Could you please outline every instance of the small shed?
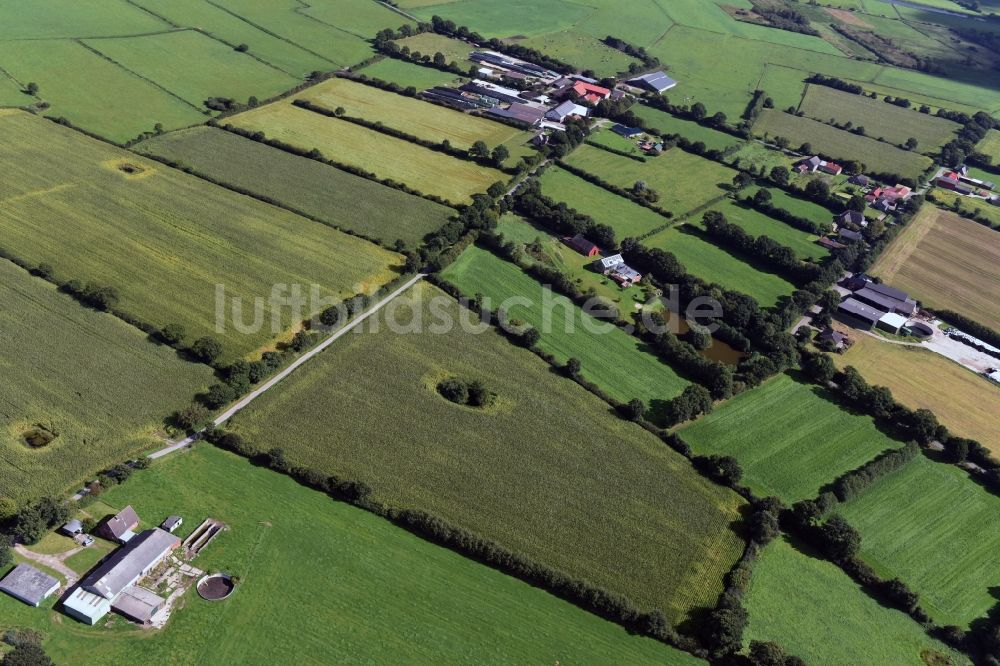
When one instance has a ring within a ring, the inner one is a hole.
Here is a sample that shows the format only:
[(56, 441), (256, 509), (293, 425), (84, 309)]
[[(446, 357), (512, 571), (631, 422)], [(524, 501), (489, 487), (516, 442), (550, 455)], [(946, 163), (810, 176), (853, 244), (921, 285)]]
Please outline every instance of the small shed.
[(59, 580), (27, 564), (19, 564), (0, 581), (0, 590), (29, 605), (37, 607), (47, 598), (59, 589), (60, 584)]
[(182, 517), (175, 515), (168, 516), (161, 524), (160, 528), (168, 532), (172, 533), (184, 523)]
[(73, 537), (82, 533), (83, 531), (83, 525), (81, 521), (77, 519), (73, 519), (64, 524), (59, 531), (66, 536)]
[(578, 234), (565, 241), (567, 245), (579, 253), (587, 257), (593, 257), (600, 253), (599, 247), (582, 236), (583, 235)]

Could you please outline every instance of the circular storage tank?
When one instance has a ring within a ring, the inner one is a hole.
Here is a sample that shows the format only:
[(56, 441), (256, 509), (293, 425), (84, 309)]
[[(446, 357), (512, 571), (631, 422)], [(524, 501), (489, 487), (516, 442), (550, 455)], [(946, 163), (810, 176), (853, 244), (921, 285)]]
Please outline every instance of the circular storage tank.
[(235, 591), (235, 583), (229, 575), (220, 573), (205, 576), (198, 581), (197, 586), (198, 594), (203, 598), (209, 601), (219, 601), (227, 598)]

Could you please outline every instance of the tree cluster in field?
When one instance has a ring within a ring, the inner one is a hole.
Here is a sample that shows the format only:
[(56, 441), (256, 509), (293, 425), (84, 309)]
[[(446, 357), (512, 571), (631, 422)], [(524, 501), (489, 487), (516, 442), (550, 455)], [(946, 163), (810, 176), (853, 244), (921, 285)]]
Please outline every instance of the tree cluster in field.
[(761, 18), (761, 23), (770, 27), (787, 31), (813, 36), (819, 36), (819, 31), (812, 27), (811, 23), (805, 15), (788, 5), (776, 5), (758, 1), (753, 3), (752, 12)]
[(762, 88), (755, 91), (742, 116), (743, 121), (741, 128), (748, 132), (764, 109), (774, 108), (774, 101)]
[(774, 205), (770, 191), (765, 188), (761, 188), (752, 196), (747, 196), (741, 200), (743, 204), (761, 213), (795, 228), (810, 234), (819, 235), (829, 234), (833, 226), (828, 222), (816, 222), (807, 218), (793, 214), (785, 209)]
[(815, 73), (806, 79), (807, 83), (825, 86), (838, 90), (859, 95), (864, 94), (864, 89), (859, 85), (845, 81), (839, 78), (830, 76), (826, 76), (818, 73)]
[(662, 208), (650, 200), (650, 196), (644, 193), (649, 188), (624, 188), (609, 182), (599, 176), (569, 164), (560, 159), (556, 164), (561, 168), (589, 182), (617, 195), (630, 200), (655, 212), (668, 219), (673, 219), (673, 213)]
[(219, 447), (250, 459), (254, 463), (288, 475), (304, 486), (323, 492), (334, 499), (352, 504), (380, 516), (425, 539), (547, 590), (563, 599), (636, 632), (703, 656), (705, 651), (692, 639), (682, 636), (668, 626), (663, 613), (658, 610), (643, 612), (625, 596), (610, 592), (511, 551), (500, 545), (424, 511), (390, 507), (375, 499), (371, 488), (363, 481), (349, 480), (308, 468), (293, 465), (281, 448), (260, 451), (237, 434), (218, 429), (206, 433), (206, 439)]
[(407, 46), (401, 46), (394, 41), (397, 37), (391, 37), (393, 31), (386, 29), (378, 33), (373, 42), (374, 48), (381, 54), (388, 57), (409, 62), (459, 76), (475, 76), (477, 67), (473, 66), (465, 69), (455, 61), (448, 61), (442, 53), (424, 54), (419, 51), (413, 51)]
[[(458, 208), (457, 204), (436, 195), (424, 193), (403, 183), (389, 179), (382, 178), (374, 173), (356, 166), (328, 159), (317, 149), (305, 149), (277, 140), (267, 138), (264, 132), (245, 129), (228, 124), (220, 125), (224, 130), (297, 156), (314, 160), (395, 189), (453, 208)], [(218, 126), (210, 122), (209, 125)]]
[(941, 153), (942, 162), (947, 166), (954, 167), (967, 162), (973, 163), (993, 169), (990, 157), (977, 151), (976, 147), (985, 137), (989, 130), (1000, 128), (1000, 123), (984, 112), (978, 112), (970, 118), (966, 116), (962, 128), (958, 131), (957, 136), (942, 148)]
[(874, 485), (881, 479), (892, 472), (899, 470), (920, 454), (920, 446), (914, 442), (909, 442), (901, 448), (886, 451), (860, 467), (846, 473), (834, 481), (832, 485), (832, 491), (839, 502), (846, 502), (859, 496)]
[(508, 148), (501, 144), (490, 150), (483, 141), (477, 140), (470, 150), (453, 147), (447, 139), (441, 142), (430, 141), (385, 125), (380, 121), (371, 121), (357, 117), (347, 116), (341, 107), (331, 110), (303, 99), (295, 99), (292, 104), (298, 107), (329, 118), (335, 118), (361, 126), (383, 134), (415, 144), (433, 151), (443, 153), (456, 158), (474, 162), (482, 166), (493, 167), (514, 175), (518, 169), (502, 167), (509, 156)]
[(818, 278), (817, 266), (800, 261), (792, 249), (782, 245), (765, 235), (753, 237), (738, 225), (729, 223), (724, 214), (718, 211), (708, 211), (703, 216), (703, 223), (706, 233), (716, 242), (750, 258), (756, 263), (768, 270), (782, 274), (798, 284), (807, 283)]
[(585, 119), (570, 118), (564, 121), (566, 132), (556, 132), (549, 135), (548, 142), (543, 150), (546, 157), (558, 159), (568, 154), (585, 141), (590, 132), (589, 125)]
[[(4, 502), (0, 507), (0, 539), (8, 547), (11, 540), (29, 546), (35, 544), (49, 531), (65, 523), (70, 518), (70, 512), (66, 504), (53, 497), (44, 497), (19, 509), (11, 502)], [(4, 546), (0, 551), (0, 559), (9, 554)]]
[[(708, 390), (708, 400), (700, 393), (689, 395), (684, 395), (671, 411), (676, 418), (672, 420), (672, 424), (688, 420), (695, 415), (711, 411), (711, 398), (724, 399), (733, 395), (734, 383), (734, 374), (731, 366), (704, 357), (688, 342), (681, 339), (663, 326), (663, 331), (653, 337), (653, 347), (670, 365)], [(662, 324), (663, 320), (659, 313), (654, 313), (653, 318)]]
[(453, 247), (470, 234), (495, 229), (499, 218), (496, 204), (507, 188), (501, 183), (494, 183), (486, 194), (473, 194), (471, 204), (463, 208), (457, 217), (450, 220), (441, 228), (425, 237), (425, 242), (416, 252), (407, 254), (407, 270), (421, 268), (429, 272), (440, 271), (454, 260), (458, 256)]
[(496, 394), (485, 386), (480, 380), (467, 381), (457, 378), (447, 378), (437, 384), (437, 390), (440, 395), (451, 402), (461, 405), (482, 408), (491, 406), (496, 400)]
[(609, 47), (622, 52), (639, 61), (638, 63), (634, 62), (629, 64), (628, 75), (637, 74), (641, 71), (645, 71), (658, 68), (661, 64), (658, 58), (648, 53), (644, 47), (636, 46), (620, 38), (608, 35), (601, 41)]

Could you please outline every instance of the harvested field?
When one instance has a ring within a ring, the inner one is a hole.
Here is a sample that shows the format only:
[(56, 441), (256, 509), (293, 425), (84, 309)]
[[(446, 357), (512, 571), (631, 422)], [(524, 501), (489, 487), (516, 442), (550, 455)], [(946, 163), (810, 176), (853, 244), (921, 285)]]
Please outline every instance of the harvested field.
[(870, 137), (882, 138), (897, 145), (903, 145), (911, 137), (918, 140), (918, 151), (923, 152), (939, 148), (953, 138), (960, 127), (957, 123), (912, 109), (905, 109), (885, 102), (881, 99), (875, 100), (869, 97), (836, 90), (822, 85), (810, 85), (799, 109), (807, 116), (825, 122), (833, 120), (841, 124), (851, 122), (855, 127), (863, 126)]
[[(218, 336), (224, 345), (223, 363), (254, 353), (313, 313), (267, 303), (275, 285), (298, 285), (307, 293), (314, 284), (322, 295), (344, 298), (368, 286), (378, 287), (397, 275), (401, 256), (313, 221), (230, 191), (23, 112), (0, 115), (0, 159), (7, 165), (0, 190), (0, 246), (32, 264), (50, 263), (56, 278), (113, 287), (120, 293), (117, 307), (159, 328), (174, 323), (185, 327), (187, 344), (205, 335)], [(224, 333), (216, 330), (217, 285), (222, 285), (228, 298), (242, 297), (244, 324), (251, 330), (243, 334), (228, 320)], [(261, 297), (260, 326), (253, 326), (252, 303)], [(124, 173), (122, 166), (141, 169), (141, 173)]]
[(863, 164), (867, 170), (885, 173), (895, 173), (915, 180), (932, 165), (930, 158), (883, 143), (869, 137), (853, 134), (805, 117), (797, 117), (776, 109), (764, 109), (753, 128), (755, 135), (774, 138), (780, 136), (788, 139), (793, 147), (809, 142), (814, 151), (842, 161), (856, 160)]
[[(376, 501), (423, 509), (556, 569), (631, 598), (641, 608), (661, 607), (670, 622), (677, 622), (697, 606), (712, 605), (722, 589), (722, 578), (742, 552), (743, 543), (729, 528), (743, 502), (735, 494), (698, 476), (686, 461), (647, 432), (612, 415), (606, 404), (550, 369), (546, 363), (490, 331), (475, 335), (455, 326), (440, 335), (394, 333), (383, 325), (377, 333), (347, 336), (282, 384), (282, 390), (267, 393), (238, 416), (235, 430), (260, 447), (282, 446), (290, 462), (369, 483)], [(426, 323), (460, 316), (458, 306), (429, 285), (417, 285), (412, 296), (393, 307), (397, 322), (411, 322), (418, 311)], [(447, 376), (480, 380), (498, 396), (493, 406), (483, 409), (456, 405), (439, 396), (435, 385)], [(427, 310), (431, 298), (444, 298), (431, 311)], [(299, 416), (290, 422), (285, 415), (293, 408)], [(335, 375), (351, 381), (329, 381)]]
[(871, 272), (893, 286), (907, 291), (926, 307), (953, 310), (996, 330), (1000, 330), (1000, 240), (997, 231), (932, 206), (925, 206), (889, 246), (872, 267)]
[[(455, 214), (454, 210), (306, 158), (291, 154), (219, 129), (200, 127), (171, 133), (145, 141), (135, 148), (139, 151), (176, 161), (220, 182), (244, 189), (315, 217), (335, 227), (380, 240), (383, 245), (391, 245), (398, 239), (410, 247), (418, 245), (424, 236), (442, 226)], [(253, 163), (256, 168), (249, 170), (244, 167)]]
[(457, 158), (338, 119), (327, 117), (292, 105), (290, 101), (281, 101), (226, 119), (233, 125), (254, 131), (263, 131), (268, 138), (275, 139), (306, 149), (317, 149), (326, 157), (373, 172), (378, 176), (404, 183), (421, 192), (436, 195), (455, 203), (467, 203), (474, 193), (484, 192), (493, 182), (506, 182), (510, 177), (499, 171)]
[[(209, 367), (180, 360), (172, 349), (149, 342), (145, 334), (111, 316), (86, 309), (48, 283), (29, 274), (6, 260), (0, 260), (0, 322), (4, 343), (0, 350), (0, 366), (5, 370), (0, 389), (0, 496), (23, 502), (47, 494), (60, 494), (105, 468), (124, 461), (159, 442), (155, 435), (171, 412), (188, 405), (195, 394), (214, 381)], [(44, 447), (30, 448), (22, 438), (25, 430), (43, 428), (54, 436)]]
[(790, 504), (798, 500), (815, 498), (824, 485), (832, 482), (842, 474), (858, 467), (888, 449), (897, 448), (901, 445), (878, 430), (870, 417), (852, 414), (842, 409), (819, 387), (799, 381), (788, 374), (782, 374), (759, 387), (738, 395), (681, 431), (681, 435), (697, 453), (731, 455), (739, 460), (744, 470), (744, 481), (760, 497), (775, 495)]
[(954, 435), (976, 439), (1000, 456), (1000, 432), (997, 427), (997, 416), (1000, 412), (1000, 388), (951, 360), (928, 350), (886, 343), (866, 335), (848, 332), (854, 340), (853, 346), (843, 354), (834, 354), (833, 358), (838, 367), (851, 365), (858, 369), (868, 382), (890, 388), (896, 400), (912, 409), (925, 408), (932, 410)]

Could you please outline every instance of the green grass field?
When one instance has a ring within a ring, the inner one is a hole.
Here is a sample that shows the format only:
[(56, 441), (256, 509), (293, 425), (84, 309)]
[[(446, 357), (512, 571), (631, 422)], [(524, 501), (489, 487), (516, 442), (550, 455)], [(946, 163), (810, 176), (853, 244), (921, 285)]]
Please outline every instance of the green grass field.
[(670, 251), (684, 265), (688, 272), (709, 282), (716, 283), (727, 289), (738, 291), (754, 297), (764, 307), (774, 306), (780, 297), (790, 295), (795, 289), (794, 285), (778, 275), (759, 271), (741, 259), (703, 238), (682, 225), (664, 230), (644, 240), (644, 245)]
[(33, 5), (30, 13), (24, 11), (24, 7), (13, 3), (0, 6), (0, 40), (19, 40), (65, 38), (98, 35), (124, 35), (162, 30), (170, 27), (149, 14), (123, 0), (94, 0), (85, 4), (72, 0), (44, 0)]
[[(551, 663), (595, 663), (625, 660), (629, 663), (692, 666), (703, 662), (660, 643), (628, 635), (626, 631), (535, 588), (416, 537), (379, 518), (298, 485), (289, 478), (255, 466), (233, 455), (202, 444), (192, 451), (170, 457), (101, 497), (118, 508), (131, 503), (147, 525), (175, 513), (186, 519), (178, 534), (185, 536), (208, 515), (229, 525), (193, 562), (208, 571), (223, 570), (239, 575), (242, 583), (226, 602), (206, 602), (189, 589), (163, 630), (144, 630), (113, 616), (111, 623), (88, 628), (53, 610), (54, 597), (35, 610), (3, 594), (0, 600), (0, 628), (11, 626), (31, 627), (45, 634), (44, 650), (60, 665), (139, 662), (190, 665), (209, 663), (261, 664), (274, 662), (274, 654), (294, 663), (318, 663), (334, 653), (339, 663), (432, 662), (523, 663), (542, 658)], [(222, 627), (238, 627), (240, 631), (222, 631)]]
[(863, 534), (861, 556), (885, 577), (898, 577), (920, 596), (920, 606), (940, 625), (952, 624), (965, 627), (973, 620), (983, 616), (997, 603), (993, 591), (1000, 582), (1000, 565), (992, 555), (1000, 543), (1000, 500), (967, 477), (967, 472), (951, 465), (933, 462), (919, 455), (904, 468), (889, 475), (860, 497), (840, 509), (841, 513)]
[[(538, 347), (555, 356), (560, 363), (571, 357), (577, 357), (582, 363), (582, 375), (622, 402), (638, 397), (649, 405), (652, 401), (669, 399), (679, 394), (688, 383), (646, 349), (646, 345), (637, 338), (591, 318), (564, 296), (553, 293), (551, 310), (545, 307), (541, 284), (514, 264), (499, 258), (488, 251), (474, 246), (467, 249), (442, 275), (470, 298), (479, 293), (490, 299), (492, 310), (503, 309), (512, 319), (524, 321), (537, 329), (543, 335)], [(508, 306), (503, 303), (515, 297), (528, 299), (532, 305), (512, 304)], [(603, 331), (596, 334), (591, 329)]]
[(138, 5), (178, 25), (197, 28), (219, 39), (232, 44), (245, 44), (249, 47), (247, 52), (298, 78), (302, 78), (312, 71), (329, 69), (334, 63), (300, 46), (295, 45), (251, 24), (216, 5), (200, 0), (133, 0), (133, 4)]
[(721, 150), (740, 142), (738, 138), (720, 131), (704, 127), (693, 121), (683, 119), (651, 107), (636, 103), (631, 109), (635, 115), (644, 120), (649, 128), (657, 130), (662, 133), (676, 133), (692, 141), (701, 141), (708, 149)]
[(395, 83), (405, 87), (412, 86), (420, 90), (424, 90), (435, 86), (448, 85), (456, 82), (461, 79), (455, 75), (435, 69), (392, 58), (386, 58), (359, 70), (359, 73), (372, 77)]
[(584, 70), (591, 70), (599, 77), (614, 76), (621, 72), (627, 72), (634, 59), (622, 52), (605, 45), (598, 38), (574, 28), (569, 30), (551, 33), (520, 42), (525, 46), (536, 49), (546, 54), (570, 63)]
[[(150, 83), (109, 62), (80, 44), (72, 41), (0, 41), (0, 62), (3, 68), (20, 81), (38, 83), (40, 97), (52, 105), (46, 114), (65, 117), (77, 125), (113, 141), (123, 142), (134, 138), (142, 132), (152, 131), (155, 124), (160, 122), (167, 130), (204, 122), (206, 117), (199, 109), (171, 95)], [(128, 104), (107, 104), (108, 100), (128, 100)], [(102, 94), (94, 95), (96, 89)]]
[(774, 166), (782, 166), (789, 168), (793, 165), (795, 160), (779, 151), (770, 149), (757, 142), (746, 142), (727, 157), (727, 162), (745, 170), (759, 170), (762, 166), (767, 174)]
[(637, 181), (642, 180), (660, 195), (658, 205), (679, 215), (686, 213), (714, 199), (724, 195), (736, 172), (724, 166), (676, 148), (668, 151), (643, 163), (587, 145), (582, 145), (565, 159), (568, 164), (598, 176), (620, 187), (631, 188)]
[[(455, 203), (467, 203), (474, 193), (484, 192), (493, 182), (508, 181), (508, 176), (502, 172), (425, 148), (339, 119), (331, 118), (293, 106), (289, 101), (281, 101), (226, 119), (233, 125), (247, 129), (263, 131), (268, 138), (276, 139), (307, 149), (317, 148), (327, 158), (357, 166), (384, 178), (402, 182), (423, 193), (437, 195)], [(432, 106), (437, 111), (444, 111)]]
[(317, 21), (358, 36), (364, 39), (374, 36), (379, 30), (389, 27), (396, 28), (404, 24), (413, 25), (413, 22), (406, 20), (403, 16), (384, 5), (363, 0), (320, 0), (295, 9), (295, 12), (312, 18)]
[(196, 107), (201, 107), (208, 97), (229, 97), (244, 103), (252, 94), (262, 99), (274, 96), (296, 85), (300, 80), (276, 68), (261, 62), (197, 31), (186, 30), (161, 34), (122, 38), (84, 40), (85, 44), (129, 70), (155, 83)]
[(606, 224), (615, 229), (617, 240), (645, 235), (671, 222), (666, 218), (646, 208), (606, 190), (556, 166), (549, 166), (540, 179), (543, 194), (559, 202), (564, 202), (569, 206), (592, 217), (599, 223)]
[(603, 128), (599, 128), (592, 131), (586, 140), (589, 143), (625, 152), (631, 155), (644, 157), (645, 153), (639, 149), (636, 139), (630, 139), (622, 136), (611, 131), (610, 126)]
[[(674, 623), (696, 606), (713, 606), (722, 588), (722, 577), (742, 551), (742, 541), (729, 529), (743, 500), (697, 475), (688, 462), (645, 431), (610, 414), (609, 406), (551, 370), (544, 362), (489, 330), (477, 335), (460, 329), (458, 305), (430, 286), (415, 287), (416, 307), (428, 328), (423, 334), (391, 331), (382, 319), (391, 316), (401, 325), (414, 324), (414, 309), (404, 300), (378, 317), (379, 332), (347, 336), (282, 384), (282, 390), (267, 393), (237, 417), (234, 429), (259, 447), (282, 446), (291, 461), (371, 484), (375, 498), (390, 505), (422, 508), (568, 574), (631, 597), (640, 608), (660, 607)], [(498, 396), (495, 405), (484, 410), (454, 405), (437, 394), (436, 383), (450, 376), (481, 380)], [(447, 321), (457, 322), (447, 333), (432, 334), (428, 327)]]
[(813, 664), (861, 664), (895, 666), (925, 666), (932, 663), (957, 665), (970, 663), (968, 658), (929, 638), (920, 626), (902, 612), (881, 606), (834, 564), (802, 553), (780, 538), (769, 545), (756, 562), (744, 605), (749, 613), (749, 623), (744, 635), (744, 641), (775, 641), (787, 651)]
[(759, 136), (774, 138), (781, 136), (790, 140), (792, 147), (808, 142), (815, 151), (839, 160), (858, 160), (868, 169), (885, 173), (896, 173), (902, 176), (917, 179), (931, 164), (930, 158), (880, 142), (866, 136), (861, 136), (829, 126), (809, 118), (794, 116), (776, 109), (764, 109), (752, 131)]
[[(322, 8), (323, 15), (328, 15), (330, 3), (325, 0), (306, 4), (293, 0), (270, 0), (263, 2), (256, 0), (214, 0), (215, 4), (219, 5), (246, 21), (262, 26), (282, 40), (307, 50), (333, 64), (343, 67), (355, 64), (371, 56), (374, 51), (365, 40), (373, 36), (378, 29), (389, 27), (395, 28), (408, 22), (405, 18), (377, 5), (351, 0), (351, 10), (341, 12), (340, 22), (347, 27), (339, 27), (323, 20), (319, 20), (305, 11), (312, 6)], [(363, 36), (350, 31), (355, 16), (359, 22), (369, 23), (375, 14), (387, 23), (371, 30)], [(336, 68), (327, 66), (322, 69), (329, 70)]]
[[(6, 166), (0, 193), (2, 246), (33, 264), (49, 263), (60, 281), (73, 279), (116, 287), (121, 297), (117, 307), (155, 326), (178, 323), (186, 327), (188, 343), (204, 335), (218, 336), (225, 346), (223, 361), (251, 355), (310, 314), (308, 307), (296, 318), (291, 307), (267, 304), (274, 285), (300, 285), (306, 297), (315, 284), (323, 295), (340, 298), (357, 293), (363, 286), (380, 286), (394, 277), (402, 258), (370, 243), (270, 205), (242, 196), (23, 112), (15, 111), (0, 114), (0, 158)], [(229, 319), (224, 334), (216, 331), (217, 285), (223, 285), (228, 297), (243, 297), (243, 322), (249, 327), (253, 321), (253, 299), (260, 296), (263, 306), (260, 330), (241, 334)], [(130, 175), (120, 169), (123, 164), (138, 166), (143, 172)], [(263, 313), (273, 314), (282, 330), (272, 331), (273, 321)]]
[[(778, 188), (767, 188), (771, 194), (773, 205), (810, 220), (819, 223), (832, 221), (833, 213), (825, 207), (808, 200), (793, 196)], [(749, 191), (756, 192), (755, 188)]]
[[(218, 129), (198, 127), (153, 138), (138, 145), (136, 150), (179, 162), (219, 181), (248, 190), (320, 219), (333, 226), (378, 239), (389, 246), (399, 238), (409, 247), (417, 246), (425, 235), (443, 226), (454, 210), (306, 158), (299, 157)], [(244, 168), (248, 163), (256, 166), (251, 170)]]
[(471, 45), (464, 41), (430, 32), (427, 32), (396, 40), (400, 47), (408, 47), (410, 51), (432, 56), (438, 52), (442, 53), (448, 62), (457, 62), (464, 70), (475, 63), (467, 58), (474, 49)]
[(333, 78), (295, 95), (295, 99), (303, 99), (332, 110), (338, 107), (344, 108), (348, 116), (362, 118), (371, 122), (381, 122), (385, 125), (429, 141), (440, 142), (447, 140), (457, 148), (468, 149), (478, 140), (484, 140), (491, 149), (498, 144), (517, 139), (522, 143), (530, 139), (532, 133), (503, 124), (398, 94), (387, 92), (371, 86), (340, 78)]
[(828, 254), (827, 250), (816, 243), (817, 236), (807, 233), (778, 220), (774, 219), (751, 208), (740, 205), (731, 200), (726, 200), (712, 207), (712, 210), (723, 213), (730, 223), (737, 224), (752, 236), (766, 235), (780, 244), (790, 247), (800, 259), (820, 259)]
[[(61, 493), (110, 465), (121, 462), (156, 443), (154, 435), (170, 412), (188, 405), (194, 395), (212, 382), (212, 372), (205, 366), (180, 360), (172, 349), (150, 343), (144, 334), (111, 316), (91, 311), (6, 260), (0, 261), (0, 327), (4, 332), (0, 360), (5, 380), (0, 384), (0, 493), (21, 502), (49, 493)], [(32, 449), (23, 441), (24, 432), (39, 426), (58, 436), (45, 447)]]
[(424, 21), (436, 14), (442, 15), (460, 25), (465, 25), (487, 37), (530, 37), (544, 35), (567, 29), (585, 18), (592, 12), (591, 8), (565, 0), (544, 0), (540, 2), (527, 0), (512, 0), (502, 3), (497, 3), (490, 0), (459, 0), (443, 6), (413, 7), (411, 13)]
[(810, 85), (800, 107), (806, 116), (825, 122), (832, 120), (842, 124), (849, 121), (856, 127), (863, 126), (870, 137), (882, 138), (898, 145), (905, 144), (910, 137), (918, 140), (918, 152), (938, 149), (953, 138), (960, 127), (957, 123), (912, 109), (906, 109), (861, 95), (844, 92), (820, 85)]
[(697, 453), (734, 455), (744, 468), (744, 481), (760, 496), (776, 495), (789, 503), (816, 497), (821, 487), (870, 460), (884, 450), (898, 448), (899, 444), (877, 430), (870, 417), (853, 415), (829, 400), (820, 388), (800, 382), (788, 375), (780, 375), (757, 388), (739, 395), (683, 430), (681, 435)]
[(976, 150), (989, 156), (993, 165), (1000, 165), (1000, 130), (991, 129), (983, 140), (976, 146)]

